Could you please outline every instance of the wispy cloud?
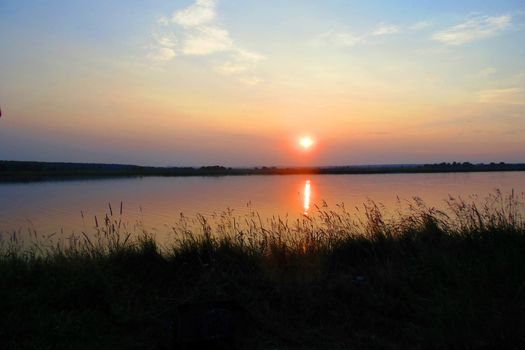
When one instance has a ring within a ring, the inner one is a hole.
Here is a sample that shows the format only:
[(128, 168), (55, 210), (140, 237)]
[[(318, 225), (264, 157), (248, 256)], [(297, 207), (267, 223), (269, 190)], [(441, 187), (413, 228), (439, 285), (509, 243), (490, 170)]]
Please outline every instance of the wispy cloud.
[(150, 51), (148, 55), (148, 58), (153, 61), (159, 62), (164, 61), (169, 61), (176, 57), (176, 54), (174, 50), (170, 48), (164, 47), (158, 47), (160, 48), (155, 48)]
[(319, 34), (314, 40), (317, 43), (326, 43), (334, 46), (341, 47), (350, 47), (354, 46), (362, 41), (364, 37), (362, 36), (358, 36), (350, 32), (340, 31), (336, 31), (332, 30), (324, 33)]
[(155, 44), (150, 49), (149, 58), (154, 61), (168, 61), (175, 58), (178, 53), (188, 56), (205, 56), (217, 53), (227, 54), (226, 60), (214, 67), (215, 71), (223, 75), (234, 76), (240, 81), (248, 85), (255, 85), (262, 81), (259, 77), (255, 76), (255, 71), (257, 64), (265, 59), (264, 55), (244, 49), (238, 46), (231, 37), (229, 31), (217, 21), (217, 0), (196, 0), (193, 4), (183, 9), (175, 11), (170, 18), (162, 17), (158, 20), (158, 24), (164, 27), (174, 26), (182, 40), (180, 46), (173, 32), (169, 32), (161, 35), (154, 35)]
[(479, 71), (479, 75), (482, 77), (488, 77), (494, 74), (497, 70), (493, 67), (485, 67)]
[(248, 70), (248, 68), (245, 64), (229, 61), (223, 63), (216, 66), (215, 69), (218, 73), (225, 75), (234, 75), (238, 74), (243, 73)]
[(197, 0), (194, 4), (182, 10), (175, 12), (172, 17), (172, 21), (177, 24), (183, 27), (193, 27), (202, 25), (210, 22), (214, 20), (216, 16), (216, 0)]
[(509, 27), (511, 23), (511, 15), (502, 15), (500, 16), (478, 16), (468, 19), (464, 22), (451, 27), (436, 33), (432, 37), (433, 39), (447, 45), (459, 45), (486, 38), (492, 37), (497, 35)]
[(262, 61), (266, 59), (267, 58), (257, 53), (241, 49), (236, 49), (235, 52), (235, 57), (239, 60), (240, 60), (254, 64)]
[(259, 78), (255, 76), (251, 76), (249, 77), (240, 77), (239, 80), (245, 84), (250, 86), (254, 86), (257, 85), (263, 81)]
[(185, 40), (183, 48), (183, 53), (187, 55), (207, 55), (228, 50), (233, 47), (233, 42), (227, 30), (217, 26), (201, 26), (186, 34)]
[(216, 0), (196, 0), (196, 2), (188, 7), (174, 12), (171, 17), (172, 23), (182, 28), (184, 40), (182, 50), (183, 54), (188, 55), (207, 55), (219, 52), (227, 51), (233, 47), (233, 42), (228, 31), (220, 25), (214, 23), (217, 16), (216, 9), (217, 5)]
[(168, 33), (157, 33), (153, 35), (155, 41), (158, 46), (163, 47), (174, 48), (177, 44), (177, 40), (176, 36), (172, 33), (170, 32), (166, 32)]
[(223, 63), (216, 66), (215, 69), (219, 74), (226, 75), (239, 76), (239, 80), (244, 83), (248, 85), (255, 85), (262, 81), (261, 79), (251, 76), (246, 78), (245, 74), (253, 71), (258, 63), (266, 59), (265, 57), (259, 54), (240, 49), (236, 49), (232, 54), (229, 60)]
[(157, 21), (158, 24), (164, 26), (168, 26), (170, 23), (170, 19), (164, 16), (161, 16)]
[(147, 56), (151, 61), (158, 62), (164, 62), (169, 61), (175, 58), (176, 54), (174, 49), (177, 45), (177, 39), (173, 33), (167, 33), (160, 34), (158, 33), (153, 34), (153, 38), (154, 44), (148, 47), (149, 51)]
[(525, 100), (523, 95), (523, 89), (515, 87), (511, 87), (511, 88), (491, 89), (480, 91), (478, 93), (478, 101), (482, 103), (507, 104), (514, 104), (521, 105), (525, 104)]
[(366, 43), (369, 38), (395, 34), (402, 32), (402, 27), (397, 25), (379, 23), (376, 28), (371, 31), (359, 35), (349, 31), (339, 30), (330, 30), (316, 36), (312, 41), (316, 44), (326, 44), (343, 48), (357, 46), (355, 45)]
[(388, 35), (398, 33), (401, 31), (400, 27), (396, 25), (391, 25), (382, 23), (373, 31), (372, 31), (371, 35), (376, 36)]
[(427, 28), (431, 26), (431, 23), (427, 21), (419, 21), (409, 26), (408, 29), (413, 30), (422, 30)]

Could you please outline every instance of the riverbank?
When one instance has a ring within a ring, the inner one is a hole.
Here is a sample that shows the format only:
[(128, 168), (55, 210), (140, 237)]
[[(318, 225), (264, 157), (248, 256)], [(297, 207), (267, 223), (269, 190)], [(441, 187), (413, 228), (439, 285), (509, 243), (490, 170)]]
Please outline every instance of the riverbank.
[(0, 182), (36, 181), (53, 180), (128, 177), (151, 176), (229, 176), (252, 175), (287, 175), (310, 174), (384, 174), (407, 173), (435, 173), (470, 172), (521, 171), (525, 171), (525, 164), (520, 163), (510, 164), (505, 163), (473, 164), (468, 162), (458, 163), (415, 164), (393, 165), (368, 165), (317, 167), (270, 167), (236, 168), (220, 166), (186, 167), (158, 167), (116, 164), (76, 163), (42, 162), (10, 161), (0, 161)]
[[(366, 219), (359, 221), (344, 210), (335, 211), (320, 209), (315, 219), (306, 218), (291, 225), (277, 220), (267, 227), (253, 217), (241, 223), (226, 214), (212, 222), (201, 216), (194, 227), (183, 221), (173, 229), (176, 238), (172, 245), (160, 247), (148, 233), (138, 237), (130, 237), (119, 223), (119, 215), (111, 213), (95, 227), (95, 232), (53, 244), (47, 241), (30, 247), (21, 245), (17, 235), (3, 235), (0, 259), (0, 274), (4, 286), (0, 290), (0, 341), (3, 349), (107, 349), (164, 349), (183, 344), (188, 348), (206, 346), (190, 336), (198, 333), (213, 348), (267, 349), (428, 348), (523, 348), (525, 344), (525, 295), (525, 231), (523, 198), (496, 194), (479, 206), (451, 198), (447, 215), (416, 201), (410, 212), (393, 218), (386, 218), (378, 206), (368, 202), (363, 208)], [(188, 316), (187, 308), (197, 310)], [(219, 326), (232, 323), (232, 328)]]

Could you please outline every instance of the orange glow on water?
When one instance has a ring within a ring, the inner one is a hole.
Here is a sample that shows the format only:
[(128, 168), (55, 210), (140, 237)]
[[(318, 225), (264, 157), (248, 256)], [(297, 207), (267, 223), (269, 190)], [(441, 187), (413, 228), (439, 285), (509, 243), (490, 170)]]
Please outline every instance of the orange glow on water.
[(304, 215), (308, 215), (308, 214), (310, 207), (311, 191), (311, 187), (310, 180), (306, 180), (304, 187), (304, 201), (303, 205), (304, 211)]

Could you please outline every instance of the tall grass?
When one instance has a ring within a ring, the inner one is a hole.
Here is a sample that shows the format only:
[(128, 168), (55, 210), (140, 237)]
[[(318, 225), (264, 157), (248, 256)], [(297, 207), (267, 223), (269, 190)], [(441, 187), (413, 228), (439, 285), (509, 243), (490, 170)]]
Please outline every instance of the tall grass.
[(313, 215), (294, 220), (278, 217), (263, 220), (256, 212), (239, 217), (230, 209), (212, 216), (180, 217), (171, 227), (171, 243), (161, 245), (141, 226), (128, 226), (122, 222), (122, 205), (117, 212), (110, 205), (108, 214), (90, 229), (62, 240), (33, 233), (28, 243), (15, 234), (3, 236), (0, 249), (0, 275), (5, 285), (0, 290), (0, 342), (11, 348), (92, 348), (96, 346), (116, 348), (159, 348), (169, 342), (169, 323), (178, 305), (206, 301), (226, 300), (236, 302), (249, 316), (238, 343), (247, 348), (464, 348), (521, 347), (525, 346), (525, 229), (524, 195), (495, 193), (482, 200), (450, 197), (444, 210), (437, 210), (416, 197), (392, 213), (372, 201), (350, 211), (342, 205), (333, 208), (323, 205)]

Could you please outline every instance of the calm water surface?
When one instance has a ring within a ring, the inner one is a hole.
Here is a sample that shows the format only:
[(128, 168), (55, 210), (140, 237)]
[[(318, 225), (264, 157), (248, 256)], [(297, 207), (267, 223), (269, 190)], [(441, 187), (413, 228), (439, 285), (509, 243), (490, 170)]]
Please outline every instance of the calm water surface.
[(178, 219), (180, 213), (190, 216), (200, 213), (206, 215), (229, 208), (239, 215), (256, 210), (263, 218), (277, 215), (295, 218), (305, 214), (314, 214), (316, 204), (321, 204), (324, 199), (331, 207), (343, 202), (348, 209), (358, 206), (368, 199), (383, 203), (387, 207), (395, 207), (398, 197), (406, 200), (418, 195), (430, 205), (442, 207), (449, 194), (467, 197), (473, 195), (484, 197), (498, 189), (504, 192), (516, 191), (520, 193), (525, 191), (525, 172), (495, 172), (489, 173), (408, 174), (354, 175), (312, 175), (209, 177), (156, 177), (24, 183), (0, 183), (0, 232), (26, 231), (29, 227), (46, 234), (62, 231), (66, 233), (79, 232), (87, 227), (93, 227), (95, 215), (101, 218), (108, 212), (108, 203), (112, 203), (115, 212), (119, 211), (120, 202), (123, 202), (124, 219), (129, 223), (141, 221), (148, 230), (163, 232)]

